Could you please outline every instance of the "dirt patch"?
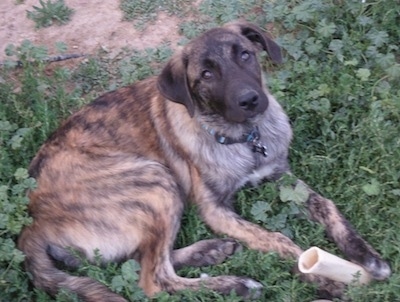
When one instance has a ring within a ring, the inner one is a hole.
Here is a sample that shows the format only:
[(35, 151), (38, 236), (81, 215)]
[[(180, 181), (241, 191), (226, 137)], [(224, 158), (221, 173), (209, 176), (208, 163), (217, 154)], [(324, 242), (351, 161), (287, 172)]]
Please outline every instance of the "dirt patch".
[(180, 38), (178, 30), (179, 19), (159, 12), (157, 20), (143, 31), (135, 29), (132, 22), (122, 21), (122, 12), (119, 7), (119, 1), (115, 0), (65, 0), (65, 4), (74, 10), (71, 20), (65, 25), (54, 25), (47, 28), (36, 29), (33, 21), (27, 18), (26, 10), (32, 11), (34, 5), (40, 7), (39, 0), (26, 0), (21, 4), (16, 4), (15, 0), (0, 0), (0, 61), (6, 58), (4, 51), (8, 44), (20, 45), (23, 40), (28, 39), (36, 45), (44, 45), (48, 47), (50, 55), (55, 53), (54, 46), (56, 42), (63, 42), (67, 44), (69, 53), (76, 53), (93, 54), (100, 46), (111, 51), (127, 47), (139, 49), (156, 46), (169, 41), (174, 48)]

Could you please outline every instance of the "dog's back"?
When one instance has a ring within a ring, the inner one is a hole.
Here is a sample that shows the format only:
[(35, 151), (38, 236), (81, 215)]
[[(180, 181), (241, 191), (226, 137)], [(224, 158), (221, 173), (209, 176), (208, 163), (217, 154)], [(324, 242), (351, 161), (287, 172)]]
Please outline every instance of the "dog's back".
[[(128, 230), (133, 218), (124, 214), (134, 207), (142, 218), (142, 222), (137, 217), (136, 222), (144, 226), (144, 221), (152, 218), (152, 207), (158, 203), (146, 204), (143, 189), (135, 190), (135, 181), (148, 188), (161, 176), (159, 172), (164, 170), (159, 163), (159, 147), (155, 131), (151, 122), (151, 90), (155, 89), (154, 78), (102, 96), (70, 117), (44, 144), (30, 165), (29, 172), (37, 180), (38, 188), (29, 193), (29, 211), (34, 220), (33, 224), (24, 229), (19, 239), (19, 248), (25, 253), (27, 269), (32, 273), (35, 285), (55, 295), (59, 288), (65, 288), (77, 293), (83, 299), (89, 301), (124, 301), (120, 297), (111, 293), (103, 286), (89, 278), (79, 278), (68, 275), (54, 266), (55, 260), (71, 267), (79, 265), (79, 260), (68, 249), (76, 249), (79, 255), (93, 260), (95, 250), (99, 250), (104, 261), (112, 261), (125, 259), (134, 255), (143, 236), (157, 236), (157, 230), (147, 230), (148, 234), (139, 233), (134, 228)], [(158, 179), (167, 186), (172, 186), (165, 179)], [(130, 232), (132, 237), (126, 238), (126, 231)], [(146, 160), (136, 160), (146, 155)]]

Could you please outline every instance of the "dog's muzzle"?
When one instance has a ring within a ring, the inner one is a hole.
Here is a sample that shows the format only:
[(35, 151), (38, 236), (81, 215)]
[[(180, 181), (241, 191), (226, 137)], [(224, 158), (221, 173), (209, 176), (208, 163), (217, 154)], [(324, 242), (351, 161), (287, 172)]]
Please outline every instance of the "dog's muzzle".
[(227, 108), (225, 115), (226, 119), (233, 122), (244, 122), (250, 118), (252, 118), (259, 114), (262, 114), (267, 109), (268, 105), (268, 98), (263, 92), (259, 92), (256, 90), (248, 89), (233, 98)]

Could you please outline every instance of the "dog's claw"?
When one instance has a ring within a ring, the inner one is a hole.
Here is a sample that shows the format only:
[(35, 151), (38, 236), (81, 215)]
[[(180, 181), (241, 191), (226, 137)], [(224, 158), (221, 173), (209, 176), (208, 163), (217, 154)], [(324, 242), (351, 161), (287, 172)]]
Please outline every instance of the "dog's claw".
[(248, 278), (249, 279), (245, 280), (245, 286), (249, 289), (249, 293), (248, 296), (245, 296), (246, 298), (255, 299), (259, 298), (261, 295), (262, 290), (263, 286), (262, 284), (252, 279)]
[(260, 297), (262, 292), (263, 285), (260, 283), (250, 278), (242, 277), (241, 277), (239, 282), (233, 289), (237, 295), (239, 295), (246, 299), (251, 299), (249, 300), (261, 298)]
[(384, 280), (391, 276), (391, 269), (388, 263), (380, 259), (375, 258), (371, 258), (364, 266), (368, 273), (370, 273), (372, 277), (376, 280)]

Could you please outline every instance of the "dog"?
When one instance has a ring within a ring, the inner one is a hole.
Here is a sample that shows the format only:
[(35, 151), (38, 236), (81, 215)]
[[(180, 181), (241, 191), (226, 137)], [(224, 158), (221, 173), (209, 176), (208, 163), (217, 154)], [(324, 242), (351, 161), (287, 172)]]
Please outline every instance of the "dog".
[[(164, 291), (173, 292), (185, 289), (197, 290), (204, 287), (227, 295), (232, 291), (245, 297), (257, 297), (262, 287), (260, 283), (247, 277), (227, 276), (196, 278), (183, 278), (174, 273), (181, 266), (199, 266), (219, 263), (240, 248), (239, 240), (250, 248), (264, 252), (277, 252), (281, 257), (297, 259), (303, 250), (280, 232), (271, 232), (240, 217), (233, 209), (234, 192), (246, 185), (258, 185), (265, 181), (275, 181), (289, 172), (288, 149), (293, 135), (287, 115), (263, 83), (261, 68), (256, 54), (264, 49), (274, 63), (282, 62), (281, 49), (261, 28), (245, 21), (237, 21), (208, 31), (190, 42), (171, 58), (159, 75), (103, 95), (71, 116), (48, 139), (31, 162), (28, 173), (37, 180), (37, 188), (29, 192), (29, 210), (34, 222), (22, 230), (17, 244), (26, 256), (25, 263), (34, 285), (54, 295), (61, 289), (75, 292), (83, 301), (126, 301), (92, 278), (72, 276), (60, 269), (58, 264), (73, 268), (79, 266), (82, 258), (93, 260), (97, 249), (105, 262), (136, 259), (141, 265), (139, 285), (148, 296)], [(322, 197), (306, 185), (309, 195), (306, 205), (310, 219), (320, 222), (348, 259), (361, 265), (377, 280), (388, 278), (391, 273), (390, 267), (381, 257), (354, 229), (330, 200)], [(173, 246), (185, 205), (188, 200), (196, 204), (202, 219), (215, 232), (232, 238), (204, 240), (174, 251)], [(345, 285), (318, 276), (299, 274), (303, 280), (317, 283), (322, 293), (328, 296), (341, 296)]]

